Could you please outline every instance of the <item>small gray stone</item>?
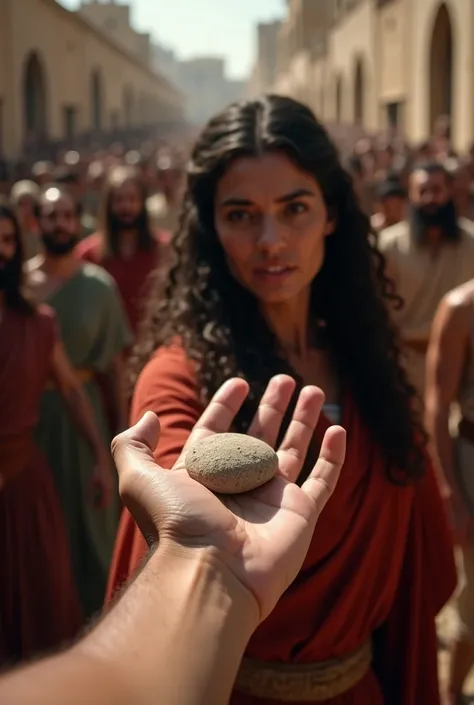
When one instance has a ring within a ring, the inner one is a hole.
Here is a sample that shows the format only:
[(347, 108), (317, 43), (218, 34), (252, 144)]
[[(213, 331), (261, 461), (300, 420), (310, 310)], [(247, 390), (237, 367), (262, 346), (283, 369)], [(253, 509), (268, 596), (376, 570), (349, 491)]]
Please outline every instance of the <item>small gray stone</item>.
[(221, 433), (207, 437), (193, 445), (187, 453), (185, 459), (185, 467), (190, 476), (214, 492), (224, 494), (237, 494), (250, 491), (259, 487), (273, 478), (278, 470), (278, 457), (274, 450), (264, 442), (247, 435), (232, 433)]

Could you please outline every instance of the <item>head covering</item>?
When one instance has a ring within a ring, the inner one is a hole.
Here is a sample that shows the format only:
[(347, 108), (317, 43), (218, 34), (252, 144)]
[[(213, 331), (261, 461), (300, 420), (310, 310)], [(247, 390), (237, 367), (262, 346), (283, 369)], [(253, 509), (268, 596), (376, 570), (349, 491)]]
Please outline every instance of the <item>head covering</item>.
[(40, 194), (40, 187), (34, 182), (30, 180), (20, 180), (15, 183), (12, 187), (10, 194), (10, 199), (13, 205), (16, 206), (22, 197), (27, 196), (35, 200), (37, 200)]

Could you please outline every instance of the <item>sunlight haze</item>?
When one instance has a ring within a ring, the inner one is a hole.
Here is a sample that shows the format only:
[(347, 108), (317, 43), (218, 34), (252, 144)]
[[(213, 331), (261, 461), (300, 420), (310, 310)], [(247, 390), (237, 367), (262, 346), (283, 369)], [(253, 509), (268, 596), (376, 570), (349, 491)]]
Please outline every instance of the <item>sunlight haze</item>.
[[(285, 4), (284, 0), (173, 0), (169, 3), (158, 0), (133, 0), (132, 4), (132, 23), (137, 30), (150, 32), (155, 40), (177, 52), (179, 58), (186, 59), (201, 55), (218, 55), (226, 58), (229, 76), (233, 78), (244, 78), (249, 72), (253, 61), (254, 49), (255, 26), (258, 21), (269, 21), (282, 15)], [(61, 4), (72, 10), (77, 9), (80, 3), (76, 0), (61, 0)]]

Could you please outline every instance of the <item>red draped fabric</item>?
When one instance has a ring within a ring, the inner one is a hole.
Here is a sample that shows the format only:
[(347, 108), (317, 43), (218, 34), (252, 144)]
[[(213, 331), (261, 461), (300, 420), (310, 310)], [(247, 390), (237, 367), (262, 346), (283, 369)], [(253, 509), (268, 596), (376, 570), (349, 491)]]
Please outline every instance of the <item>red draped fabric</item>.
[[(451, 539), (443, 507), (432, 470), (415, 486), (399, 487), (386, 480), (386, 459), (363, 424), (351, 399), (346, 397), (342, 422), (348, 433), (347, 456), (336, 491), (322, 514), (304, 564), (296, 580), (283, 596), (272, 613), (253, 635), (246, 652), (253, 659), (297, 664), (326, 661), (350, 654), (371, 638), (374, 645), (374, 669), (351, 691), (330, 701), (332, 705), (436, 705), (439, 701), (437, 674), (437, 643), (435, 631), (435, 616), (454, 590), (456, 579)], [(171, 469), (201, 411), (193, 368), (178, 348), (160, 350), (144, 370), (136, 388), (131, 421), (136, 422), (148, 409), (157, 412), (161, 425), (161, 438), (155, 457), (160, 466)], [(139, 566), (146, 552), (146, 544), (129, 514), (125, 512), (122, 518), (109, 585), (109, 595)], [(274, 702), (234, 693), (231, 705), (270, 705)], [(320, 441), (329, 421), (322, 416), (314, 442)]]

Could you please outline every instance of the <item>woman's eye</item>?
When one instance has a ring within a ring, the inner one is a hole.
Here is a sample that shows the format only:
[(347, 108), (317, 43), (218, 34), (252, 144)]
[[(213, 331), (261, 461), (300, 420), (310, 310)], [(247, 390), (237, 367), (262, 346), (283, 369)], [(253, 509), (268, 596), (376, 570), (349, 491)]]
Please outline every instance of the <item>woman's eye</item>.
[(295, 201), (288, 204), (285, 210), (287, 215), (298, 215), (307, 212), (308, 208), (306, 204), (302, 202)]
[(247, 222), (251, 219), (251, 215), (248, 211), (242, 210), (236, 210), (228, 212), (227, 216), (227, 220), (232, 223), (236, 223)]

